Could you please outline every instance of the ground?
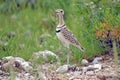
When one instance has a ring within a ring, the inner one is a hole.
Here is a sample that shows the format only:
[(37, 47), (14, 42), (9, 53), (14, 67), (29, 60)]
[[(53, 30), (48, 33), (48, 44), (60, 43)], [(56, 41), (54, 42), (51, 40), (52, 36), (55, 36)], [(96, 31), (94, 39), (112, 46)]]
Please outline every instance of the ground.
[[(97, 64), (101, 65), (95, 68), (90, 67), (90, 68), (86, 70), (89, 66), (93, 66), (94, 64), (90, 62), (92, 60), (88, 60), (89, 63), (85, 65), (78, 66), (74, 64), (75, 65), (70, 65), (67, 69), (67, 70), (62, 72), (60, 71), (57, 72), (56, 70), (60, 67), (60, 65), (56, 63), (47, 63), (34, 65), (32, 70), (30, 71), (14, 70), (10, 71), (10, 72), (1, 68), (0, 71), (0, 80), (9, 80), (13, 79), (18, 80), (120, 80), (120, 59), (119, 62), (119, 67), (117, 68), (114, 62), (113, 56), (109, 54), (105, 54), (101, 56), (100, 55), (101, 60), (96, 64), (99, 65)], [(93, 61), (95, 59), (94, 57)], [(1, 62), (2, 64), (2, 59)]]

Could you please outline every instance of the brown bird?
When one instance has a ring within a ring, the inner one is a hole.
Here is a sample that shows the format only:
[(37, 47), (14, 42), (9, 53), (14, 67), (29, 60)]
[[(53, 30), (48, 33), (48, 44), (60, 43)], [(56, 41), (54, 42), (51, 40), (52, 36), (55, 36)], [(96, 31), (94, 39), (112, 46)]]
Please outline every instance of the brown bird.
[(57, 9), (56, 11), (56, 15), (57, 14), (59, 18), (59, 22), (56, 28), (56, 34), (58, 38), (63, 44), (66, 48), (67, 54), (67, 64), (69, 64), (70, 51), (69, 50), (69, 45), (73, 45), (80, 49), (82, 51), (84, 51), (84, 49), (81, 45), (77, 39), (70, 31), (67, 27), (65, 23), (63, 18), (64, 12), (62, 9)]

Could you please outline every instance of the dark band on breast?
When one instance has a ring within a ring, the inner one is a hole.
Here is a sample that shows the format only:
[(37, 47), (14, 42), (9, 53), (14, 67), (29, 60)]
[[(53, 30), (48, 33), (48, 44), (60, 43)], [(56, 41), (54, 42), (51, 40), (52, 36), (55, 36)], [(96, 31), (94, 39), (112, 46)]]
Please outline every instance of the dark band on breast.
[(56, 33), (58, 33), (62, 30), (57, 30)]

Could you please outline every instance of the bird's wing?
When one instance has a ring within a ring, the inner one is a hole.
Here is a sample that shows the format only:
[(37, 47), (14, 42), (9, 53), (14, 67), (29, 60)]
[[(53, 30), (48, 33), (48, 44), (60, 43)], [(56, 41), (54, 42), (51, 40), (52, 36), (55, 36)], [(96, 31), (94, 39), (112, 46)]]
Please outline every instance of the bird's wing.
[(75, 36), (71, 33), (73, 32), (69, 32), (71, 31), (66, 27), (64, 28), (62, 28), (61, 31), (66, 40), (70, 41), (72, 44), (79, 45), (79, 43)]
[(73, 45), (77, 47), (81, 50), (84, 51), (84, 49), (78, 41), (76, 37), (71, 33), (73, 32), (69, 32), (71, 31), (66, 27), (62, 28), (61, 31), (62, 34), (65, 38), (67, 40)]

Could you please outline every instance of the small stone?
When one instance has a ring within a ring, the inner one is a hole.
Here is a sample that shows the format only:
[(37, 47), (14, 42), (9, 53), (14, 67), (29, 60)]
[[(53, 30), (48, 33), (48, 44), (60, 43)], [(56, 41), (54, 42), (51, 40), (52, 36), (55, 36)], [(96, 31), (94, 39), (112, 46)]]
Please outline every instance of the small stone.
[(94, 64), (94, 68), (96, 68), (100, 70), (102, 69), (102, 65), (100, 64)]
[(31, 62), (24, 62), (21, 64), (27, 71), (31, 69), (32, 69), (32, 67), (30, 63)]
[(53, 56), (57, 58), (58, 60), (58, 56), (54, 53), (50, 51), (46, 50), (45, 51), (41, 51), (33, 53), (32, 57), (35, 58), (39, 58), (41, 55), (43, 58), (47, 58), (49, 56)]
[(8, 61), (14, 59), (14, 57), (12, 56), (6, 56), (8, 57), (3, 57), (2, 60), (4, 61)]
[(94, 64), (98, 64), (101, 59), (102, 61), (102, 57), (96, 57), (93, 61), (92, 63)]
[(91, 76), (95, 75), (94, 72), (95, 71), (87, 71), (86, 74)]
[(19, 71), (17, 70), (22, 71), (27, 71), (27, 72), (32, 69), (32, 67), (30, 63), (30, 62), (25, 61), (23, 58), (18, 57), (8, 56), (9, 57), (4, 57), (3, 60), (4, 64), (3, 62), (2, 67), (4, 70), (8, 70), (11, 66), (14, 70), (16, 70)]
[(81, 64), (83, 65), (87, 65), (88, 64), (88, 60), (84, 59), (82, 59)]
[(68, 79), (70, 80), (74, 80), (75, 77), (73, 76)]
[(75, 65), (71, 65), (73, 66), (69, 66), (69, 71), (75, 72), (73, 71), (79, 71), (81, 69)]
[[(32, 68), (31, 64), (29, 64), (31, 63), (24, 60), (24, 59), (19, 57), (15, 57), (14, 65), (22, 70), (27, 71), (31, 70)], [(18, 63), (19, 65), (20, 66), (17, 65)], [(16, 64), (15, 65), (15, 63), (16, 63)]]
[(82, 73), (80, 71), (75, 71), (73, 75), (75, 76), (73, 77), (77, 77)]
[(89, 67), (83, 67), (82, 75), (83, 75), (87, 72), (88, 68)]
[(15, 61), (21, 62), (21, 63), (26, 61), (22, 58), (18, 57), (14, 57), (15, 59)]
[(95, 65), (90, 65), (89, 64), (88, 69), (90, 69), (93, 70), (91, 69), (95, 70), (96, 69), (101, 70), (102, 69), (102, 65), (100, 64), (93, 64)]
[(61, 73), (66, 73), (68, 71), (69, 67), (69, 65), (62, 65), (64, 66), (60, 66), (56, 71), (56, 72)]
[(33, 53), (32, 58), (33, 59), (39, 59), (40, 58), (47, 62), (57, 62), (57, 64), (60, 64), (60, 61), (58, 56), (54, 53), (52, 51), (44, 50), (45, 51), (41, 51)]
[(3, 71), (4, 70), (8, 70), (10, 67), (11, 65), (12, 67), (12, 63), (10, 62), (6, 62), (8, 63), (4, 63), (2, 66)]
[(93, 65), (89, 65), (88, 67), (84, 67), (82, 68), (83, 70), (82, 75), (84, 75), (87, 71), (91, 71), (98, 70), (98, 71), (101, 70), (102, 66), (101, 64), (95, 64)]

